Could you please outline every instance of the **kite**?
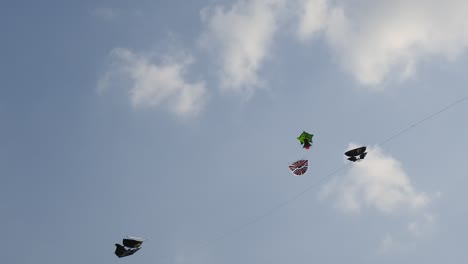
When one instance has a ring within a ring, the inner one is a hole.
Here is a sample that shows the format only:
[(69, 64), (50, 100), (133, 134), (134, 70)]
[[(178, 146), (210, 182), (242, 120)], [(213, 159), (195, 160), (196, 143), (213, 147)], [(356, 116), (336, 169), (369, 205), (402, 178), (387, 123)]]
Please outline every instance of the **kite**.
[(120, 258), (132, 255), (137, 252), (140, 248), (132, 249), (128, 249), (123, 246), (119, 244), (115, 244), (116, 247), (115, 254), (117, 256)]
[(363, 145), (362, 147), (356, 148), (343, 153), (350, 158), (347, 159), (353, 162), (364, 159), (367, 154), (365, 145), (364, 147)]
[(309, 149), (312, 143), (312, 140), (313, 134), (310, 134), (304, 131), (303, 131), (301, 135), (297, 138), (303, 146), (303, 148), (308, 149)]
[(308, 160), (299, 160), (289, 165), (289, 167), (290, 171), (296, 176), (300, 176), (305, 174), (307, 172), (308, 168)]
[(119, 244), (115, 244), (116, 248), (115, 251), (115, 255), (120, 258), (132, 255), (142, 248), (141, 247), (141, 246), (144, 240), (139, 238), (132, 237), (128, 237), (124, 239), (123, 240), (123, 246)]
[(137, 248), (141, 247), (142, 244), (144, 240), (140, 238), (132, 237), (128, 237), (124, 239), (123, 238), (123, 242), (122, 240), (124, 246), (130, 248)]

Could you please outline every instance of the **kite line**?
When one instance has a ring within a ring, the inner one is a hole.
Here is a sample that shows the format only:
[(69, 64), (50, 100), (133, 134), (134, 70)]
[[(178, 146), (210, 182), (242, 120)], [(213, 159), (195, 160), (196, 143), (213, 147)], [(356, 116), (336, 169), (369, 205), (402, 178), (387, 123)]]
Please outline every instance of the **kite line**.
[[(214, 239), (211, 243), (207, 243), (207, 245), (213, 243), (222, 239), (232, 234), (242, 231), (248, 227), (271, 215), (278, 210), (284, 207), (293, 202), (312, 189), (329, 177), (334, 175), (348, 166), (353, 163), (347, 163), (342, 166), (337, 168), (319, 179), (300, 192), (296, 194), (290, 198), (266, 211), (262, 214), (243, 224), (226, 232)], [(422, 119), (391, 136), (377, 145), (381, 146), (390, 142), (394, 140), (407, 132), (423, 123), (444, 112), (458, 104), (468, 99), (468, 95), (453, 102), (445, 107), (434, 113)]]
[(465, 96), (453, 102), (445, 107), (434, 113), (424, 118), (413, 124), (393, 135), (376, 145), (381, 146), (388, 143), (388, 142), (392, 141), (402, 135), (414, 128), (418, 126), (426, 121), (431, 119), (436, 116), (442, 113), (460, 103), (467, 99), (468, 99), (468, 95)]
[[(283, 202), (280, 203), (254, 218), (230, 230), (223, 233), (210, 241), (207, 241), (200, 245), (200, 247), (206, 247), (229, 236), (243, 231), (252, 225), (273, 214), (280, 209), (290, 204), (295, 201), (309, 191), (316, 187), (325, 180), (330, 177), (334, 175), (353, 163), (347, 163), (344, 165), (339, 167), (327, 174), (320, 178), (312, 184)], [(468, 95), (467, 95), (453, 102), (441, 109), (421, 119), (415, 123), (405, 128), (384, 140), (376, 145), (380, 146), (384, 145), (396, 139), (402, 135), (423, 123), (431, 119), (455, 106), (460, 103), (468, 99)]]

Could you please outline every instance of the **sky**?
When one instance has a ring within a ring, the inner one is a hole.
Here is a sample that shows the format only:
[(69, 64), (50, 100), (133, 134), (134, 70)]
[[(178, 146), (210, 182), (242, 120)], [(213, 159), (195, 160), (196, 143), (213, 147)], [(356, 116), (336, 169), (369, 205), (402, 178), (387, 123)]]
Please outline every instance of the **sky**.
[[(467, 97), (468, 2), (461, 0), (372, 1), (368, 0), (199, 0), (29, 1), (0, 1), (0, 81), (0, 200), (3, 259), (6, 263), (169, 263), (173, 264), (248, 263), (468, 263), (465, 246), (468, 240), (463, 231), (468, 219), (467, 199), (468, 165), (466, 161), (468, 100), (456, 101)], [(133, 256), (119, 259), (114, 254), (115, 244), (127, 235), (145, 238), (142, 250)], [(366, 160), (350, 164), (342, 153), (361, 144), (369, 147)], [(309, 170), (305, 176), (293, 177), (287, 166), (297, 159), (309, 159)], [(312, 149), (303, 150), (296, 138), (303, 130), (315, 134)]]

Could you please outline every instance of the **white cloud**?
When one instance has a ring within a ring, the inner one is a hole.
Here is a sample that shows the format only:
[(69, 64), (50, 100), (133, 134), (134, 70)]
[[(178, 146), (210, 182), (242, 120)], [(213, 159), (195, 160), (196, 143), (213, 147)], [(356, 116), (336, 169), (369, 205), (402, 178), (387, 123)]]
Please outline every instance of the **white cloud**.
[(358, 82), (370, 88), (378, 88), (387, 79), (405, 80), (415, 75), (418, 64), (430, 57), (444, 57), (452, 61), (465, 51), (468, 46), (468, 2), (463, 0), (440, 1), (436, 0), (420, 0), (408, 1), (404, 0), (386, 1), (360, 0), (349, 1), (341, 0), (334, 1), (328, 0), (238, 0), (228, 8), (218, 5), (205, 8), (201, 11), (206, 28), (199, 40), (204, 47), (215, 52), (220, 63), (220, 76), (222, 87), (228, 90), (251, 92), (262, 84), (259, 72), (268, 56), (275, 36), (282, 27), (282, 19), (286, 18), (292, 20), (298, 38), (303, 41), (308, 40), (317, 35), (323, 36), (334, 52), (343, 68), (354, 76)]
[(324, 29), (326, 25), (329, 14), (328, 0), (299, 0), (299, 7), (297, 11), (297, 14), (299, 18), (299, 25), (297, 31), (299, 38), (304, 40), (309, 38), (318, 32)]
[(299, 29), (299, 36), (303, 39), (315, 34), (319, 29), (323, 29), (328, 42), (338, 55), (344, 68), (353, 74), (356, 79), (361, 83), (372, 87), (381, 83), (390, 76), (395, 76), (401, 80), (413, 76), (417, 64), (429, 56), (442, 56), (453, 60), (468, 48), (468, 2), (463, 0), (440, 1), (436, 0), (420, 0), (408, 1), (404, 0), (386, 1), (361, 0), (349, 1), (332, 1), (336, 4), (332, 7), (330, 0), (328, 5), (325, 0), (302, 0), (304, 9)]
[[(387, 154), (378, 147), (367, 147), (368, 154), (365, 159), (351, 164), (351, 168), (348, 173), (333, 180), (324, 186), (320, 193), (320, 199), (332, 199), (336, 207), (344, 213), (358, 213), (365, 210), (375, 211), (384, 215), (401, 218), (406, 224), (405, 228), (396, 234), (387, 233), (381, 240), (377, 250), (382, 254), (397, 250), (403, 250), (416, 239), (424, 238), (434, 232), (436, 223), (436, 218), (429, 208), (434, 204), (434, 199), (440, 197), (438, 192), (431, 196), (418, 190), (414, 187), (399, 161)], [(357, 144), (350, 144), (348, 149), (357, 148)]]
[(264, 60), (268, 57), (274, 34), (278, 29), (280, 12), (286, 1), (284, 0), (239, 0), (228, 9), (222, 6), (213, 6), (205, 8), (201, 11), (202, 18), (206, 25), (206, 31), (200, 36), (200, 43), (207, 49), (214, 50), (220, 60), (221, 67), (220, 72), (220, 76), (222, 87), (227, 90), (250, 93), (261, 85), (261, 81), (258, 74)]
[(102, 91), (112, 86), (117, 86), (123, 80), (129, 82), (129, 97), (134, 107), (153, 107), (164, 105), (172, 112), (180, 116), (186, 116), (195, 114), (199, 112), (204, 104), (207, 91), (204, 82), (189, 83), (183, 78), (187, 67), (192, 63), (192, 58), (188, 56), (182, 56), (182, 58), (168, 57), (160, 64), (156, 64), (151, 61), (154, 56), (150, 55), (146, 56), (136, 54), (127, 49), (117, 48), (112, 51), (110, 56), (113, 62), (111, 67), (99, 81), (97, 90)]
[[(404, 171), (400, 162), (385, 153), (378, 147), (370, 147), (365, 161), (353, 163), (348, 174), (328, 184), (322, 191), (323, 198), (331, 197), (336, 200), (336, 206), (346, 212), (358, 212), (364, 208), (370, 208), (386, 214), (390, 214), (405, 210), (411, 212), (417, 211), (427, 208), (431, 200), (429, 196), (422, 192), (415, 190), (409, 178)], [(358, 146), (351, 144), (350, 149)]]
[[(402, 80), (414, 76), (418, 65), (428, 58), (435, 57), (452, 60), (463, 54), (468, 45), (468, 2), (463, 0), (440, 1), (436, 0), (407, 0), (384, 1), (362, 0), (237, 0), (231, 5), (211, 5), (200, 11), (204, 27), (198, 40), (203, 48), (213, 53), (218, 67), (220, 86), (223, 90), (238, 92), (248, 97), (257, 89), (265, 86), (260, 74), (265, 62), (270, 56), (275, 37), (279, 31), (293, 26), (298, 40), (311, 41), (319, 37), (323, 37), (335, 54), (342, 67), (354, 76), (357, 81), (372, 89), (380, 89), (382, 83), (390, 79)], [(151, 57), (147, 58), (122, 49), (117, 49), (112, 55), (116, 61), (120, 61), (120, 71), (135, 82), (130, 90), (132, 103), (136, 106), (155, 106), (163, 103), (176, 113), (183, 114), (200, 111), (206, 90), (204, 82), (190, 83), (183, 79), (191, 59), (173, 60), (159, 66), (151, 62)], [(91, 14), (110, 20), (118, 14), (117, 10), (110, 8), (96, 8)], [(100, 81), (102, 87), (113, 80), (114, 73), (108, 73)], [(349, 207), (353, 206), (354, 201), (348, 199)]]

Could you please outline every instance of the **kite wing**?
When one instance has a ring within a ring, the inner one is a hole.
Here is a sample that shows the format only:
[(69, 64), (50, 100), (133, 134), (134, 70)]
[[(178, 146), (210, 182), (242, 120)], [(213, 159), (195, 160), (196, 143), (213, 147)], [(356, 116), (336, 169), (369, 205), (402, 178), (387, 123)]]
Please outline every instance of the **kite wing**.
[(144, 240), (140, 238), (132, 237), (128, 237), (124, 239), (123, 240), (123, 244), (125, 247), (132, 248), (139, 248), (142, 244)]
[(133, 255), (135, 253), (142, 248), (137, 248), (135, 249), (131, 249), (127, 250), (127, 256)]
[(132, 255), (142, 248), (130, 249), (126, 249), (122, 246), (118, 244), (116, 244), (116, 248), (117, 247), (115, 251), (115, 255), (119, 257), (119, 258), (126, 257)]
[(128, 250), (123, 246), (119, 244), (115, 244), (116, 248), (115, 251), (115, 255), (119, 257), (120, 258), (127, 256), (128, 256)]
[(363, 145), (362, 147), (356, 148), (348, 151), (344, 153), (345, 155), (349, 157), (348, 160), (355, 162), (355, 161), (364, 159), (367, 154), (365, 145), (364, 147)]
[(345, 155), (350, 157), (354, 156), (358, 156), (362, 154), (366, 151), (366, 147), (364, 146), (362, 147), (356, 148), (348, 151), (344, 153), (346, 154)]
[(120, 258), (132, 255), (142, 248), (141, 247), (141, 246), (144, 240), (139, 238), (132, 237), (128, 237), (124, 239), (123, 240), (123, 246), (119, 244), (115, 244), (116, 247), (115, 251), (115, 255), (119, 257)]
[(295, 176), (299, 176), (303, 175), (307, 172), (308, 168), (308, 160), (299, 160), (289, 165), (289, 169)]

